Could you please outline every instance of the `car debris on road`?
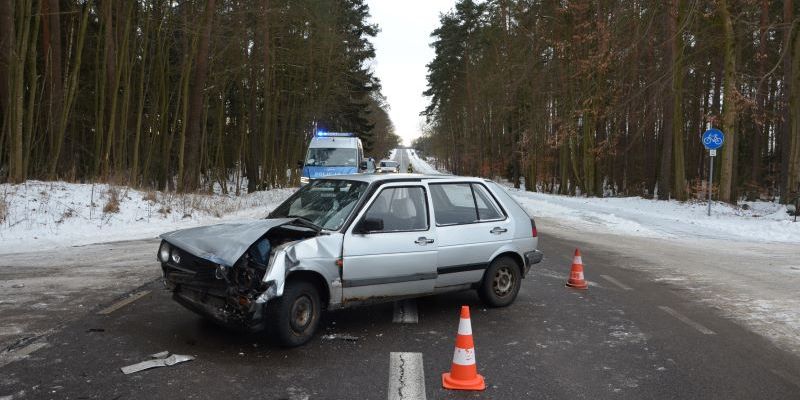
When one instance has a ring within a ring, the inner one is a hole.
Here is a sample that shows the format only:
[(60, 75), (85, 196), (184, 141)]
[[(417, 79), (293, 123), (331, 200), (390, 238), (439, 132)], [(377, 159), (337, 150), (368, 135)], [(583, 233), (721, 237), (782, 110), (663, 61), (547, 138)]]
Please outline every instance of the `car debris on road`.
[(150, 355), (151, 360), (149, 360), (127, 366), (121, 368), (121, 371), (126, 375), (142, 371), (149, 369), (168, 366), (172, 366), (180, 363), (194, 360), (195, 358), (190, 355), (180, 355), (176, 354), (170, 355), (168, 351), (164, 351)]

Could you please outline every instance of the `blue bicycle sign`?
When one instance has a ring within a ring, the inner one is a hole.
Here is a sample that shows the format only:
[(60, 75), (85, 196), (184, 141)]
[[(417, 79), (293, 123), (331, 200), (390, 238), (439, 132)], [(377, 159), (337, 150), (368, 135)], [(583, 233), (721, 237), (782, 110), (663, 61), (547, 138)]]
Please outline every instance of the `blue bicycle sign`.
[(714, 150), (718, 149), (723, 146), (724, 140), (724, 136), (723, 132), (716, 128), (712, 128), (704, 132), (702, 136), (702, 142), (705, 147), (710, 150)]

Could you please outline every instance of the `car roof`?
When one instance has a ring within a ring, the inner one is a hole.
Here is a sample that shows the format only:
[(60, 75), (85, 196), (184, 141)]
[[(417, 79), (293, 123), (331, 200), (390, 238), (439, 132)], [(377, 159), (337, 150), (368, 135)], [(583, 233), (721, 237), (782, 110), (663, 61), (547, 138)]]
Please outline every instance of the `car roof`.
[(423, 181), (430, 181), (434, 180), (439, 181), (484, 181), (483, 178), (468, 177), (442, 174), (409, 174), (405, 173), (386, 175), (388, 174), (363, 173), (361, 174), (339, 175), (328, 176), (318, 179), (333, 180), (345, 180), (360, 181), (368, 183), (377, 182), (389, 183), (394, 182)]
[(309, 145), (309, 148), (356, 148), (357, 144), (358, 138), (352, 137), (313, 137)]

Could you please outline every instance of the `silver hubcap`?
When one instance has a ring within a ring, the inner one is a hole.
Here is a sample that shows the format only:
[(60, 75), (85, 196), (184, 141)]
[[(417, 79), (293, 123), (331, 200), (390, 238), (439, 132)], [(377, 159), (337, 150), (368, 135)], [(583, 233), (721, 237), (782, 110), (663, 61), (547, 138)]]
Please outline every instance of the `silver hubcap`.
[(493, 289), (496, 295), (502, 297), (508, 295), (511, 291), (514, 285), (514, 278), (511, 272), (508, 267), (500, 267), (497, 271), (494, 277), (493, 282)]
[(311, 321), (313, 314), (313, 305), (311, 299), (306, 296), (303, 296), (296, 299), (292, 307), (291, 318), (292, 327), (295, 332), (301, 332), (306, 329)]

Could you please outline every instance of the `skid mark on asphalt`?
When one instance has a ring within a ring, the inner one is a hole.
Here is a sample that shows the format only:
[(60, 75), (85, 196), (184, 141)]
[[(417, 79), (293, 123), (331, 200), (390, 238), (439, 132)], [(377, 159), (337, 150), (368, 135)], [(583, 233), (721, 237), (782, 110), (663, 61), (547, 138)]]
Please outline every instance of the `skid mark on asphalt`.
[(390, 353), (390, 372), (389, 379), (388, 400), (404, 400), (409, 399), (422, 400), (426, 400), (423, 361), (422, 353), (396, 352)]
[(661, 310), (669, 314), (675, 318), (704, 334), (709, 335), (715, 334), (715, 332), (696, 322), (675, 310), (669, 307), (665, 306), (658, 306)]
[(0, 353), (0, 368), (12, 362), (20, 360), (26, 358), (31, 354), (36, 351), (47, 346), (47, 342), (34, 342), (23, 347), (18, 350), (14, 351), (9, 351)]
[(128, 297), (117, 302), (104, 309), (100, 310), (97, 314), (102, 315), (107, 315), (141, 298), (150, 293), (149, 289), (132, 294)]
[(411, 299), (407, 300), (398, 301), (394, 302), (394, 306), (393, 323), (418, 323), (418, 317), (417, 304), (415, 300)]
[(623, 290), (629, 291), (634, 289), (626, 285), (618, 280), (608, 275), (600, 275), (602, 278), (611, 283), (617, 286)]

